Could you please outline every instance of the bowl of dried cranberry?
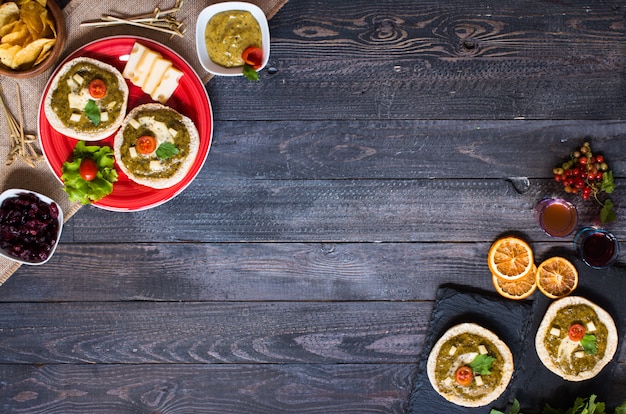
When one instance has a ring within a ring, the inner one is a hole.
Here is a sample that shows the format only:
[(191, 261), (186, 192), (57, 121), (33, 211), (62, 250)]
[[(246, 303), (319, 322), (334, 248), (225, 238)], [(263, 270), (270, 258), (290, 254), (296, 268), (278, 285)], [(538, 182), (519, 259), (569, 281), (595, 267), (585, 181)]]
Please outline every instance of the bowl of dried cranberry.
[(45, 263), (51, 258), (55, 251), (60, 238), (63, 225), (63, 212), (55, 201), (41, 194), (29, 190), (19, 189), (9, 189), (0, 194), (0, 255), (20, 263), (30, 265), (40, 265)]

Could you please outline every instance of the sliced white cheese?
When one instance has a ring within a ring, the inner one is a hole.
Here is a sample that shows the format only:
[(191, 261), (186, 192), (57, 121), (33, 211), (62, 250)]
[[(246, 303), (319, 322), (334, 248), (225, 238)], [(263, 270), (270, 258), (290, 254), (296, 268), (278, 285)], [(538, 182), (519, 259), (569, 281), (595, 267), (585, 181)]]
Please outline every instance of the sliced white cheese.
[(443, 380), (443, 384), (447, 387), (449, 387), (453, 384), (454, 380), (452, 378), (448, 377), (447, 377)]
[(560, 336), (560, 329), (556, 328), (552, 327), (554, 328), (551, 328), (550, 333), (551, 335), (556, 336)]
[(585, 352), (583, 351), (579, 351), (575, 352), (574, 356), (577, 358), (581, 358), (585, 356)]
[(468, 365), (478, 356), (478, 352), (469, 352), (464, 354), (458, 355), (455, 361), (451, 365), (447, 374), (447, 376), (455, 377), (457, 369), (464, 365)]
[(146, 81), (149, 75), (155, 61), (161, 56), (158, 52), (148, 49), (142, 55), (136, 67), (133, 75), (130, 79), (133, 83), (141, 88), (143, 88)]
[(155, 90), (151, 95), (152, 99), (161, 103), (165, 104), (175, 91), (179, 84), (179, 79), (183, 76), (183, 72), (171, 66), (166, 70), (158, 86)]
[(135, 147), (129, 147), (129, 154), (131, 158), (136, 158), (137, 156), (138, 155)]
[(178, 132), (178, 131), (172, 128), (170, 128), (169, 131), (170, 135), (175, 138), (177, 136)]
[(474, 379), (476, 383), (478, 386), (482, 386), (484, 383), (480, 375), (478, 375), (474, 377)]
[(170, 135), (168, 126), (164, 123), (156, 120), (151, 116), (143, 116), (138, 118), (139, 123), (143, 126), (150, 130), (157, 141), (157, 147), (161, 144), (165, 142), (173, 142), (171, 135)]
[(172, 62), (159, 56), (155, 61), (152, 66), (150, 70), (147, 78), (142, 86), (142, 90), (147, 94), (151, 95), (156, 89), (160, 83), (165, 73), (170, 66), (172, 66)]
[(449, 356), (453, 356), (456, 352), (457, 348), (454, 346), (452, 346), (449, 351)]
[(82, 89), (77, 92), (70, 92), (68, 95), (68, 104), (70, 109), (77, 109), (82, 111), (91, 97), (87, 90)]
[(73, 113), (70, 117), (70, 121), (73, 122), (79, 122), (81, 119), (81, 115), (76, 113)]
[(594, 332), (596, 329), (595, 324), (591, 321), (587, 323), (587, 331), (590, 332)]
[(485, 346), (483, 345), (479, 345), (479, 353), (482, 354), (487, 354), (488, 352)]
[(573, 341), (566, 335), (562, 340), (557, 351), (557, 358), (561, 366), (566, 367), (572, 367), (572, 355), (579, 349), (580, 345), (580, 341)]
[(107, 112), (101, 112), (100, 115), (100, 121), (103, 122), (107, 122), (109, 118)]
[(123, 76), (127, 79), (131, 79), (135, 76), (135, 72), (137, 65), (145, 52), (149, 49), (136, 41), (132, 47), (128, 62), (126, 64), (123, 72)]

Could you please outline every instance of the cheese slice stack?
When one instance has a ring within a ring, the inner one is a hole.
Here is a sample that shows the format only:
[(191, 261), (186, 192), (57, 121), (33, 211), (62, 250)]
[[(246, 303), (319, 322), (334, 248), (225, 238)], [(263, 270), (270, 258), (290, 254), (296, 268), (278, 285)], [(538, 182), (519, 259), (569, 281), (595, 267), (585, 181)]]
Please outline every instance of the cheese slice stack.
[(159, 102), (164, 105), (175, 91), (183, 74), (184, 73), (173, 66), (171, 61), (165, 58), (159, 53), (150, 49), (136, 41), (132, 49), (127, 63), (123, 72), (123, 76), (128, 79), (135, 85), (139, 87), (154, 100)]

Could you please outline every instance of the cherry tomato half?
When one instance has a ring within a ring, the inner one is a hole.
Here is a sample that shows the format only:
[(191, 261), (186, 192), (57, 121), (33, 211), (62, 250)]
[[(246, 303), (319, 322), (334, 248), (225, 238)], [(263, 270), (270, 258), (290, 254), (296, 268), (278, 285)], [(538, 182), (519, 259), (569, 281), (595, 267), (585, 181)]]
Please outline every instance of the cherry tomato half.
[(156, 138), (147, 135), (139, 137), (136, 141), (135, 146), (138, 153), (143, 154), (149, 154), (156, 150), (157, 144)]
[(98, 167), (96, 163), (92, 158), (86, 158), (81, 161), (79, 168), (79, 173), (82, 178), (87, 181), (91, 181), (96, 178), (98, 171)]
[(260, 68), (262, 64), (263, 58), (263, 53), (262, 49), (254, 46), (250, 46), (244, 50), (242, 54), (242, 58), (244, 62), (256, 69)]
[(102, 98), (106, 95), (107, 89), (107, 87), (104, 81), (100, 79), (95, 79), (90, 82), (89, 87), (89, 92), (90, 96), (96, 99), (98, 99)]
[(576, 323), (571, 325), (568, 331), (568, 335), (571, 341), (580, 341), (584, 336), (586, 331), (584, 326)]
[(455, 377), (458, 384), (462, 386), (466, 386), (470, 384), (472, 380), (473, 376), (473, 372), (471, 368), (468, 366), (462, 366), (457, 369)]

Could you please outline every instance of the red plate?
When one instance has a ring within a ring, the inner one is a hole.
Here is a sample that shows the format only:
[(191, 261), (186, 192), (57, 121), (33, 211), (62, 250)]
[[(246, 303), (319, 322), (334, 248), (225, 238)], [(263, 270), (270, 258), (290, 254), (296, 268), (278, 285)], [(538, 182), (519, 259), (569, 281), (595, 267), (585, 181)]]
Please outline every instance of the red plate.
[[(92, 205), (106, 210), (117, 211), (136, 211), (151, 208), (165, 203), (183, 191), (199, 173), (207, 157), (211, 143), (213, 126), (211, 105), (205, 88), (199, 77), (184, 59), (175, 52), (163, 45), (146, 38), (131, 36), (115, 36), (97, 40), (82, 47), (70, 55), (60, 64), (44, 89), (38, 115), (38, 128), (42, 151), (49, 165), (59, 180), (62, 174), (62, 164), (70, 159), (77, 141), (62, 134), (53, 129), (46, 118), (44, 110), (44, 101), (52, 80), (64, 63), (77, 57), (90, 57), (112, 65), (122, 72), (134, 43), (138, 41), (173, 62), (173, 65), (184, 73), (175, 92), (166, 105), (187, 116), (194, 122), (198, 130), (200, 138), (199, 152), (191, 169), (182, 181), (176, 185), (165, 189), (154, 189), (133, 182), (118, 168), (119, 179), (114, 185), (113, 192)], [(138, 87), (127, 80), (129, 90), (128, 111), (141, 104), (155, 102)], [(86, 143), (90, 145), (108, 145), (113, 147), (114, 134), (102, 140)]]

